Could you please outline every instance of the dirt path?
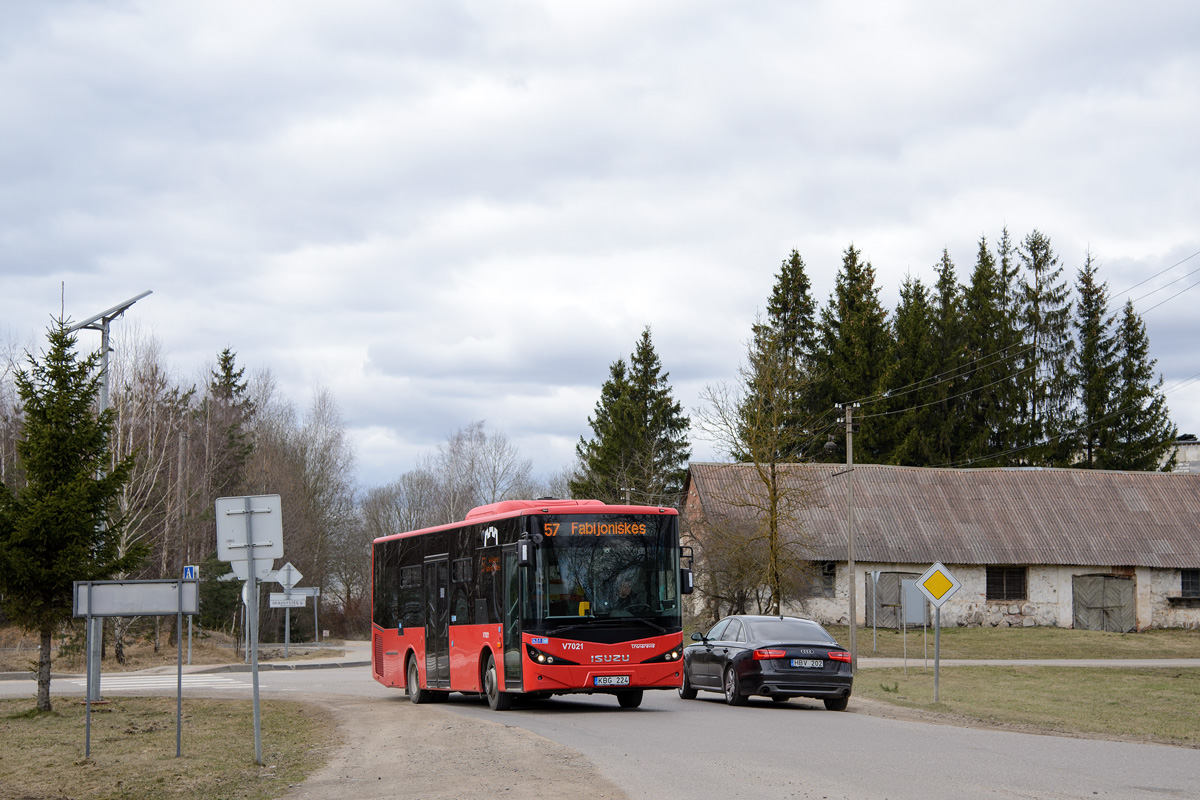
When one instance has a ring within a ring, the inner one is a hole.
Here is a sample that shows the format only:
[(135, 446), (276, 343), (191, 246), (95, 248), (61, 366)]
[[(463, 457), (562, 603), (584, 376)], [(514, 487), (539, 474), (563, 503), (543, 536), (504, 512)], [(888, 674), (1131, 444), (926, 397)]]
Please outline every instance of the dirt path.
[(403, 698), (390, 699), (313, 696), (306, 699), (327, 708), (338, 719), (344, 745), (332, 754), (328, 764), (283, 796), (287, 800), (371, 800), (397, 797), (454, 799), (476, 796), (499, 796), (515, 800), (581, 797), (626, 800), (625, 793), (599, 773), (583, 755), (525, 730), (500, 723), (460, 717), (432, 705), (415, 706)]

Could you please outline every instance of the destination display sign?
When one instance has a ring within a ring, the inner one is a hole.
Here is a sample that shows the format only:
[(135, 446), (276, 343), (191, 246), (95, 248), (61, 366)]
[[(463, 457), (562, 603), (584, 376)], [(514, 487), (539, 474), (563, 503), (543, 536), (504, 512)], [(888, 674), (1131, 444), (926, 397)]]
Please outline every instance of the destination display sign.
[(586, 536), (635, 535), (642, 536), (655, 533), (657, 528), (653, 521), (648, 522), (635, 519), (593, 519), (584, 517), (576, 520), (563, 515), (552, 520), (543, 521), (542, 532), (545, 537), (568, 536)]

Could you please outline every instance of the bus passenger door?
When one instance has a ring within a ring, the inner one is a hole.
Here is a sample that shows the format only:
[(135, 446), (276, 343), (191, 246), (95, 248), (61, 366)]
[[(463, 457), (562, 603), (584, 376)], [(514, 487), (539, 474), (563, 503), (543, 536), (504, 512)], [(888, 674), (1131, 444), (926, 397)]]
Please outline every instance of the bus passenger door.
[(505, 691), (522, 690), (521, 604), (523, 579), (522, 568), (518, 563), (516, 544), (503, 547), (502, 555), (504, 588), (503, 595), (502, 621), (504, 628), (503, 638), (504, 662), (503, 671)]
[(450, 688), (449, 653), (449, 564), (447, 554), (425, 560), (426, 623), (425, 630), (426, 666), (426, 681), (428, 687)]

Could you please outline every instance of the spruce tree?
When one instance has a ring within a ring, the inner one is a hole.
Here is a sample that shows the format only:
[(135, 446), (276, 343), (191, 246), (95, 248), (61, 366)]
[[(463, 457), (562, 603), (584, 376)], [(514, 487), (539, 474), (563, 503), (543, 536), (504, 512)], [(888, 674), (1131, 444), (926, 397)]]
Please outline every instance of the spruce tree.
[(932, 388), (938, 368), (933, 342), (934, 316), (927, 289), (921, 281), (910, 276), (906, 278), (900, 291), (900, 300), (893, 318), (893, 347), (884, 381), (889, 390), (887, 402), (888, 416), (876, 419), (872, 423), (884, 438), (881, 447), (888, 463), (909, 466), (927, 466), (934, 462), (932, 435), (937, 423), (938, 410), (934, 406), (935, 400)]
[(61, 318), (49, 331), (49, 349), (41, 362), (29, 355), (29, 368), (17, 371), (16, 382), (25, 417), (17, 454), (27, 482), (15, 492), (0, 484), (0, 593), (5, 613), (23, 628), (40, 633), (37, 704), (40, 711), (50, 711), (51, 636), (73, 613), (73, 582), (107, 579), (117, 572), (131, 572), (141, 561), (147, 548), (139, 543), (121, 552), (120, 536), (124, 522), (117, 513), (117, 498), (134, 465), (133, 455), (112, 465), (109, 446), (114, 413), (110, 409), (97, 416), (93, 407), (100, 391), (99, 352), (79, 360), (75, 352), (76, 338)]
[[(805, 448), (813, 444), (811, 433), (813, 413), (810, 386), (817, 332), (815, 322), (816, 307), (811, 295), (811, 284), (806, 274), (803, 259), (794, 249), (783, 262), (768, 302), (766, 319), (757, 321), (752, 327), (751, 362), (746, 375), (746, 396), (741, 404), (743, 423), (751, 428), (758, 426), (766, 408), (777, 401), (784, 404), (778, 411), (785, 429), (777, 433), (777, 441), (783, 449), (772, 457), (778, 461), (800, 460)], [(749, 458), (745, 453), (735, 458)]]
[(1079, 395), (1078, 465), (1087, 468), (1099, 467), (1105, 460), (1101, 452), (1108, 428), (1107, 416), (1110, 410), (1115, 376), (1114, 349), (1115, 345), (1111, 331), (1114, 320), (1108, 311), (1107, 285), (1097, 280), (1097, 268), (1089, 251), (1077, 279), (1077, 314), (1074, 322), (1078, 347), (1072, 366)]
[[(817, 407), (823, 412), (835, 416), (835, 406), (872, 397), (881, 390), (886, 357), (891, 347), (887, 313), (880, 302), (875, 270), (870, 263), (860, 260), (861, 252), (851, 244), (844, 253), (834, 290), (827, 305), (821, 310), (816, 365)], [(856, 459), (878, 462), (881, 456), (878, 441), (882, 433), (873, 422), (860, 426), (855, 441)], [(829, 460), (845, 459), (844, 445), (835, 437), (836, 448), (824, 455)], [(873, 410), (864, 408), (865, 415)]]
[(1033, 373), (1037, 359), (1026, 360), (1023, 356), (1032, 349), (1025, 344), (1021, 315), (1021, 300), (1020, 267), (1016, 259), (1016, 249), (1005, 226), (997, 243), (996, 264), (998, 281), (997, 296), (999, 307), (997, 337), (997, 351), (1004, 360), (1005, 372), (996, 388), (996, 395), (1000, 411), (996, 418), (996, 425), (991, 432), (991, 452), (995, 456), (989, 461), (999, 466), (1017, 465), (1024, 462), (1025, 454), (1019, 450), (1021, 441), (1021, 414), (1024, 386), (1023, 376)]
[(1033, 465), (1068, 465), (1075, 450), (1074, 381), (1070, 366), (1074, 351), (1074, 341), (1070, 335), (1071, 307), (1068, 285), (1062, 275), (1062, 269), (1048, 237), (1035, 229), (1022, 243), (1019, 253), (1025, 272), (1021, 295), (1020, 317), (1027, 349), (1022, 355), (1024, 370), (1019, 380), (1021, 405), (1019, 419), (1020, 430), (1019, 445), (1024, 448), (1023, 461)]
[(931, 467), (954, 462), (962, 457), (966, 435), (961, 407), (968, 401), (963, 396), (966, 386), (964, 367), (966, 362), (963, 344), (962, 289), (958, 282), (955, 267), (948, 251), (944, 249), (941, 260), (936, 266), (937, 274), (934, 296), (932, 342), (937, 372), (937, 381), (929, 388), (937, 402), (931, 421)]
[(961, 415), (964, 421), (961, 459), (970, 465), (993, 466), (999, 463), (995, 455), (1008, 448), (1001, 433), (1007, 422), (1007, 388), (1011, 383), (1011, 355), (1009, 345), (1015, 337), (1008, 334), (1012, 326), (1006, 314), (1006, 287), (985, 238), (981, 237), (970, 282), (963, 296), (962, 337), (964, 356), (968, 361)]
[(635, 503), (674, 505), (678, 500), (691, 451), (687, 436), (690, 420), (682, 412), (682, 406), (673, 399), (667, 373), (663, 371), (651, 340), (650, 328), (646, 326), (626, 368), (624, 358), (610, 366), (610, 379), (603, 385), (595, 413), (588, 421), (593, 433), (592, 440), (581, 438), (576, 450), (581, 470), (570, 483), (573, 497), (597, 499), (610, 503), (623, 502), (627, 495)]
[(1116, 383), (1108, 425), (1108, 434), (1098, 466), (1108, 469), (1145, 471), (1157, 470), (1168, 471), (1174, 469), (1175, 457), (1172, 451), (1177, 429), (1170, 419), (1165, 397), (1161, 390), (1162, 378), (1154, 381), (1155, 360), (1149, 357), (1149, 342), (1144, 323), (1134, 309), (1132, 301), (1127, 301), (1118, 324), (1115, 337), (1116, 361)]

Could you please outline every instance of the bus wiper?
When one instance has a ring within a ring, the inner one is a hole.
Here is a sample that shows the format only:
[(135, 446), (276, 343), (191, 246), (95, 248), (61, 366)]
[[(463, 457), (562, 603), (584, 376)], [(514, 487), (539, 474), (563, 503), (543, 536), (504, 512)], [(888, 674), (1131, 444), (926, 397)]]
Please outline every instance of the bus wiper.
[[(557, 635), (564, 632), (577, 629), (584, 628), (613, 627), (613, 623), (622, 624), (627, 620), (638, 619), (634, 617), (592, 617), (588, 623), (573, 624), (560, 627), (547, 631), (551, 635)], [(641, 620), (657, 628), (658, 626), (646, 620)]]
[(643, 623), (665, 634), (668, 632), (665, 628), (652, 621), (649, 619), (642, 617), (629, 617), (625, 619), (632, 619)]

